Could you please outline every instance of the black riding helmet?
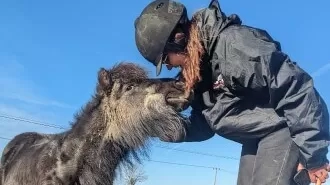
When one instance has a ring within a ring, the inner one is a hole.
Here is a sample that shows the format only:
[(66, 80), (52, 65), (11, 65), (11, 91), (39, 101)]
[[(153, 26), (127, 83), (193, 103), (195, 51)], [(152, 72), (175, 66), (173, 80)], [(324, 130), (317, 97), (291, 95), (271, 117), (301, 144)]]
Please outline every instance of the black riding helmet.
[(184, 50), (186, 43), (186, 38), (184, 43), (176, 43), (172, 41), (173, 31), (178, 27), (180, 27), (182, 32), (184, 32), (187, 36), (188, 19), (187, 15), (187, 11), (184, 5), (178, 2), (170, 0), (155, 0), (149, 4), (145, 7), (140, 15), (135, 21), (135, 39), (137, 47), (142, 56), (147, 60), (156, 66), (156, 73), (157, 77), (160, 74), (163, 61), (166, 56), (166, 51), (173, 51), (180, 52)]

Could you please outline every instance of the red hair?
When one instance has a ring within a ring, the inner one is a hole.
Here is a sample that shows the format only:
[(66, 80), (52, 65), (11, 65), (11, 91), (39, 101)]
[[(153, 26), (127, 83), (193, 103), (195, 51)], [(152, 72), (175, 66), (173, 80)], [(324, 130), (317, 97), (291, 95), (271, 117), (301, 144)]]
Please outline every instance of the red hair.
[(192, 89), (193, 89), (195, 84), (201, 80), (200, 71), (200, 65), (201, 59), (204, 53), (204, 50), (203, 46), (200, 41), (200, 33), (196, 24), (193, 19), (190, 26), (189, 35), (189, 37), (188, 42), (186, 48), (186, 60), (184, 61), (184, 65), (182, 71), (182, 73), (185, 83), (186, 92), (188, 92)]

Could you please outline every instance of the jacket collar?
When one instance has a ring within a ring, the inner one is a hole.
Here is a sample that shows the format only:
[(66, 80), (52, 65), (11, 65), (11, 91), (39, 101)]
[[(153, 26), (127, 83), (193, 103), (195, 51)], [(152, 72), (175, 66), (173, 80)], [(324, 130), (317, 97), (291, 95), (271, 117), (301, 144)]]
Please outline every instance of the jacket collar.
[(239, 16), (235, 14), (228, 16), (222, 11), (219, 3), (218, 0), (211, 0), (211, 1), (208, 7), (200, 10), (196, 12), (193, 16), (193, 19), (197, 20), (196, 21), (197, 25), (201, 31), (201, 38), (206, 51), (209, 55), (213, 53), (213, 49), (217, 40), (217, 36), (227, 27), (231, 25), (238, 24), (238, 25), (242, 24), (242, 22)]

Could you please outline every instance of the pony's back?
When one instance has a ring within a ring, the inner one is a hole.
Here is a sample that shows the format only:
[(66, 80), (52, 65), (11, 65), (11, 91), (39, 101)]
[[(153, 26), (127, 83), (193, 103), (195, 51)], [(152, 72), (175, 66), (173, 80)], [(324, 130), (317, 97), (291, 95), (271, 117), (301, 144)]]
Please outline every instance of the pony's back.
[[(33, 132), (27, 132), (18, 135), (13, 138), (5, 147), (2, 153), (1, 159), (0, 174), (0, 185), (5, 185), (6, 182), (11, 183), (9, 179), (5, 178), (7, 174), (13, 172), (17, 172), (25, 169), (22, 167), (26, 167), (27, 166), (23, 164), (29, 163), (33, 163), (32, 161), (37, 157), (34, 155), (30, 155), (29, 158), (21, 158), (20, 156), (30, 151), (29, 149), (34, 146), (42, 145), (42, 141), (46, 139), (47, 141), (47, 136), (43, 135)], [(27, 173), (32, 173), (28, 169)]]

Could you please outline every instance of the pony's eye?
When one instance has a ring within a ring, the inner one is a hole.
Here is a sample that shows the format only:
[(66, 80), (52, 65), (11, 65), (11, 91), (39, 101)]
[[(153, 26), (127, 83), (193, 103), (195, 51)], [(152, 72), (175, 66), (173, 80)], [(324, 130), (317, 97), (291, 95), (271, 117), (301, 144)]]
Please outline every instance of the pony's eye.
[(133, 89), (133, 85), (128, 85), (125, 90), (128, 91), (132, 90)]
[(162, 7), (164, 4), (162, 1), (160, 4), (159, 3), (155, 9), (156, 9), (156, 10)]

